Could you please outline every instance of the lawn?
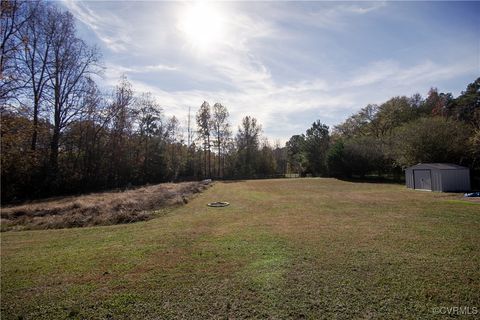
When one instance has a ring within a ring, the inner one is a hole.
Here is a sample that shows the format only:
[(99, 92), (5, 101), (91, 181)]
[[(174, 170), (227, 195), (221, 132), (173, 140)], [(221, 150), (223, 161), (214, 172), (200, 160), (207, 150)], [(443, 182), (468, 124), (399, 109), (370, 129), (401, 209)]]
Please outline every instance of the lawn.
[[(1, 319), (8, 319), (111, 319), (227, 318), (356, 319), (436, 319), (449, 316), (436, 314), (433, 308), (446, 307), (480, 307), (480, 207), (478, 203), (463, 201), (459, 195), (413, 191), (394, 184), (353, 183), (331, 179), (313, 179), (260, 180), (218, 183), (185, 205), (155, 219), (131, 224), (70, 229), (2, 232), (1, 240)], [(205, 205), (211, 201), (229, 201), (231, 205), (225, 208), (210, 208)]]

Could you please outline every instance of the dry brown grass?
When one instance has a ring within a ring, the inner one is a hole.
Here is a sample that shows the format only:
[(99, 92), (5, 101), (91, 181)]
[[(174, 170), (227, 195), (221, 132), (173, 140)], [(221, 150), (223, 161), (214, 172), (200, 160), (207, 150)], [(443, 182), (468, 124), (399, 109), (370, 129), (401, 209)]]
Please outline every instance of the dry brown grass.
[(119, 224), (147, 220), (159, 213), (162, 209), (166, 209), (187, 203), (191, 196), (204, 190), (209, 185), (199, 182), (186, 182), (182, 183), (164, 183), (125, 191), (97, 193), (87, 195), (48, 199), (43, 201), (1, 208), (1, 223), (2, 231), (13, 230), (38, 229), (51, 229)]

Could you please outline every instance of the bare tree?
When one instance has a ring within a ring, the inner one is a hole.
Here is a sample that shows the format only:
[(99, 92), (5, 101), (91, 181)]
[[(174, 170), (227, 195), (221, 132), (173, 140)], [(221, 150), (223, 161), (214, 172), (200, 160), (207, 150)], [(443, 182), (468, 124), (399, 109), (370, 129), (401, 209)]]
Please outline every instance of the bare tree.
[(181, 146), (183, 142), (181, 130), (180, 123), (176, 117), (172, 116), (169, 120), (167, 126), (168, 147), (169, 157), (169, 166), (172, 173), (172, 179), (175, 181), (178, 177), (184, 160), (181, 153)]
[(228, 118), (229, 114), (226, 107), (219, 103), (215, 103), (213, 107), (212, 128), (215, 135), (215, 143), (218, 154), (218, 161), (217, 176), (220, 177), (221, 175), (221, 165), (223, 157), (225, 144), (225, 140), (230, 138), (230, 126), (228, 122)]
[(51, 121), (53, 125), (53, 129), (50, 152), (50, 166), (52, 175), (55, 176), (58, 170), (58, 158), (60, 138), (62, 132), (72, 120), (73, 120), (82, 112), (83, 108), (79, 102), (86, 91), (86, 79), (93, 73), (98, 72), (96, 65), (99, 59), (99, 55), (96, 49), (88, 47), (84, 41), (76, 37), (73, 16), (68, 12), (64, 12), (53, 6), (49, 8), (49, 16), (46, 27), (46, 32), (52, 37), (51, 48), (51, 56), (48, 61), (46, 70), (49, 79), (48, 84), (50, 97), (51, 111)]
[(32, 103), (33, 125), (31, 144), (31, 150), (35, 152), (37, 141), (39, 114), (41, 105), (44, 99), (44, 90), (49, 80), (47, 70), (53, 37), (53, 33), (47, 31), (45, 27), (48, 19), (55, 19), (52, 15), (52, 10), (48, 10), (46, 6), (42, 3), (37, 3), (28, 7), (30, 17), (25, 24), (19, 31), (20, 36), (23, 40), (24, 46), (23, 54), (21, 57), (21, 62), (25, 69), (27, 96)]
[[(205, 176), (211, 176), (210, 151), (211, 118), (210, 106), (208, 102), (204, 101), (199, 110), (197, 114), (197, 119), (196, 117), (197, 122), (198, 130), (200, 137), (203, 141), (204, 153), (204, 170)], [(208, 165), (208, 172), (207, 169), (207, 163)]]
[(192, 129), (191, 122), (191, 109), (189, 106), (189, 109), (187, 119), (187, 146), (189, 149), (192, 143), (193, 143), (194, 137), (194, 130)]
[(119, 177), (123, 167), (127, 166), (124, 149), (126, 148), (126, 143), (125, 143), (132, 128), (132, 107), (134, 103), (134, 93), (131, 84), (124, 75), (116, 87), (108, 113), (111, 114), (110, 127), (110, 148), (109, 153), (110, 155), (108, 181), (109, 185), (113, 186), (117, 186), (119, 182)]
[(186, 173), (190, 176), (195, 175), (196, 171), (196, 162), (194, 158), (195, 151), (196, 147), (194, 143), (195, 131), (192, 127), (191, 114), (191, 109), (189, 106), (186, 124), (187, 143), (186, 166)]
[(82, 149), (83, 161), (82, 163), (83, 167), (83, 177), (86, 182), (91, 182), (98, 179), (97, 175), (99, 168), (99, 164), (104, 157), (105, 148), (101, 148), (100, 141), (106, 134), (106, 128), (112, 116), (108, 111), (106, 100), (94, 81), (90, 79), (87, 84), (87, 92), (83, 98), (82, 104), (85, 108), (85, 112), (82, 123), (82, 136), (83, 140), (81, 145)]
[(150, 171), (152, 154), (155, 150), (155, 146), (153, 146), (153, 142), (154, 138), (166, 133), (163, 132), (162, 117), (162, 110), (159, 104), (155, 100), (150, 93), (143, 93), (140, 98), (136, 101), (138, 108), (137, 112), (138, 124), (138, 132), (144, 148), (143, 152), (142, 179), (144, 183), (150, 181)]
[(24, 47), (24, 43), (27, 39), (23, 39), (20, 35), (20, 31), (31, 18), (31, 14), (35, 11), (29, 9), (35, 3), (29, 4), (29, 1), (3, 0), (0, 3), (0, 92), (0, 103), (2, 106), (9, 100), (18, 96), (18, 91), (24, 87), (25, 83), (24, 75), (19, 64), (19, 57)]

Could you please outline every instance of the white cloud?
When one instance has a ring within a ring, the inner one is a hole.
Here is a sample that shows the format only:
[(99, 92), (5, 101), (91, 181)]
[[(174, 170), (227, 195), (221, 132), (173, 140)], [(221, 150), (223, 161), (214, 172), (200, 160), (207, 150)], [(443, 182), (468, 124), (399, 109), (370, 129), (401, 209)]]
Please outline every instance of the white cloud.
[(401, 68), (397, 62), (391, 61), (383, 61), (372, 64), (368, 67), (355, 70), (352, 80), (347, 78), (336, 81), (329, 81), (325, 79), (315, 79), (311, 81), (303, 81), (288, 85), (278, 85), (269, 77), (262, 87), (248, 86), (242, 86), (233, 91), (210, 90), (170, 91), (161, 90), (157, 87), (140, 82), (133, 81), (134, 87), (141, 91), (150, 91), (159, 99), (167, 114), (175, 114), (181, 118), (185, 118), (189, 106), (195, 111), (205, 99), (209, 103), (222, 102), (228, 107), (232, 116), (232, 123), (238, 124), (243, 116), (250, 115), (257, 117), (262, 124), (270, 138), (285, 141), (292, 135), (304, 131), (316, 118), (308, 119), (303, 123), (292, 123), (292, 118), (300, 112), (312, 114), (331, 125), (337, 124), (346, 117), (369, 103), (380, 103), (396, 95), (410, 95), (416, 92), (425, 94), (432, 85), (440, 79), (454, 77), (468, 72), (468, 66), (460, 65), (443, 68), (429, 61), (422, 64)]
[(363, 15), (382, 8), (386, 6), (386, 2), (384, 1), (376, 1), (378, 2), (373, 2), (357, 3), (353, 5), (345, 5), (340, 7), (342, 11), (343, 10), (347, 12), (350, 12)]
[(123, 74), (134, 74), (154, 72), (171, 71), (175, 71), (179, 69), (174, 66), (164, 65), (160, 64), (152, 65), (129, 66), (129, 67), (107, 63), (106, 69), (110, 72), (110, 77), (117, 77), (117, 78)]
[(143, 67), (146, 71), (174, 71), (178, 69), (177, 67), (173, 66), (158, 64), (156, 65), (150, 65)]
[(398, 61), (388, 60), (383, 60), (371, 63), (366, 66), (354, 71), (353, 75), (351, 75), (351, 79), (343, 84), (344, 87), (359, 86), (367, 86), (376, 84), (399, 86), (410, 86), (421, 83), (428, 83), (432, 84), (437, 81), (456, 77), (471, 72), (471, 64), (467, 61), (461, 61), (447, 66), (436, 63), (430, 60), (406, 67), (402, 67)]
[[(330, 66), (335, 72), (324, 74), (312, 70), (296, 81), (288, 76), (278, 77), (266, 60), (262, 59), (261, 51), (274, 41), (282, 54), (290, 57), (295, 56), (296, 63), (310, 63), (318, 58), (300, 49), (290, 47), (290, 40), (309, 42), (301, 31), (289, 29), (282, 24), (289, 23), (322, 29), (342, 27), (348, 24), (349, 18), (372, 14), (385, 6), (384, 2), (345, 4), (319, 3), (320, 9), (311, 11), (303, 11), (291, 4), (255, 4), (250, 7), (235, 3), (216, 3), (224, 16), (225, 30), (224, 39), (205, 51), (197, 51), (178, 30), (178, 20), (187, 3), (143, 3), (144, 6), (152, 5), (150, 11), (141, 6), (134, 12), (117, 12), (112, 5), (109, 10), (91, 9), (88, 4), (66, 0), (65, 4), (77, 18), (90, 28), (107, 47), (113, 50), (106, 59), (105, 85), (114, 86), (122, 74), (127, 74), (135, 90), (141, 92), (151, 92), (163, 107), (166, 114), (185, 119), (189, 106), (194, 113), (204, 100), (211, 103), (222, 102), (229, 108), (233, 127), (237, 126), (243, 116), (251, 115), (259, 119), (270, 138), (285, 141), (292, 135), (303, 132), (317, 117), (331, 125), (337, 124), (349, 115), (369, 103), (379, 103), (395, 95), (405, 94), (424, 93), (439, 81), (472, 74), (468, 60), (448, 64), (434, 59), (412, 58), (410, 62), (400, 61), (388, 57), (376, 60), (359, 67), (351, 66), (342, 69), (337, 66)], [(167, 75), (175, 79), (180, 85), (164, 89), (170, 80), (164, 80)], [(286, 66), (283, 70), (295, 70), (298, 64), (288, 65), (289, 62), (279, 61)], [(136, 21), (134, 26), (127, 27), (126, 20)], [(194, 84), (189, 87), (181, 84), (182, 80)], [(163, 82), (155, 80), (156, 75), (163, 76)], [(293, 121), (300, 113), (304, 115), (302, 119)]]
[(109, 49), (115, 52), (127, 51), (127, 49), (131, 50), (132, 41), (128, 33), (125, 22), (120, 19), (116, 16), (103, 10), (101, 14), (96, 13), (85, 3), (73, 0), (63, 0), (63, 3), (70, 12), (79, 20), (91, 29), (95, 34), (105, 45)]
[(293, 21), (297, 24), (302, 24), (311, 26), (316, 28), (329, 29), (338, 29), (348, 25), (349, 19), (353, 16), (365, 15), (380, 9), (386, 6), (386, 1), (379, 1), (375, 2), (361, 2), (346, 4), (343, 2), (319, 2), (318, 8), (312, 9), (306, 12), (302, 9), (298, 10), (299, 9), (285, 1), (285, 5), (278, 10), (274, 10), (271, 18), (279, 22), (286, 21)]

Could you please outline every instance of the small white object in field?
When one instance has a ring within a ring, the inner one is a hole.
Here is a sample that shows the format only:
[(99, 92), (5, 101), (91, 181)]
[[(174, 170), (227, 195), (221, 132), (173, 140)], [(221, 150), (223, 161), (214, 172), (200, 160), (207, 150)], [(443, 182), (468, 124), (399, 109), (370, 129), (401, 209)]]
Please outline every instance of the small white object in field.
[(227, 202), (214, 202), (206, 204), (211, 207), (225, 207), (229, 205), (229, 203)]
[(203, 182), (202, 183), (207, 185), (211, 183), (212, 181), (212, 179), (205, 179), (201, 181)]

